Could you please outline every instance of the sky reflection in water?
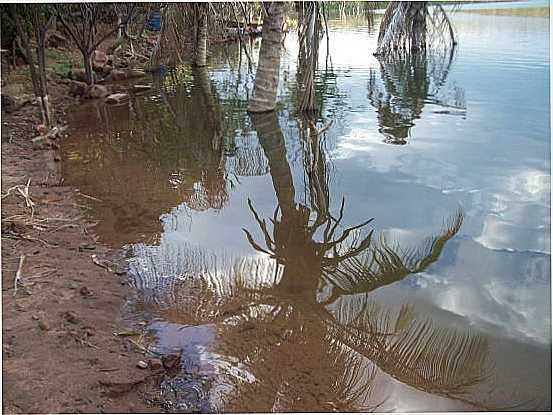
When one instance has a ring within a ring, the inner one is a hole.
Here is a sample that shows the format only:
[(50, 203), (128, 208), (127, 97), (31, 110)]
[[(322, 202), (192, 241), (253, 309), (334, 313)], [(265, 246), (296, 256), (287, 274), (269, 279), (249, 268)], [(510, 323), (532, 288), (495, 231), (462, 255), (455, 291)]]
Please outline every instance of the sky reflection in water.
[[(306, 120), (295, 116), (297, 40), (291, 32), (286, 38), (280, 91), (281, 109), (271, 117), (248, 117), (245, 108), (254, 83), (244, 64), (238, 76), (235, 50), (228, 50), (234, 72), (222, 51), (214, 53), (208, 73), (184, 68), (153, 81), (152, 92), (131, 97), (128, 107), (105, 107), (98, 103), (84, 106), (71, 115), (73, 136), (64, 144), (64, 171), (67, 182), (104, 202), (90, 204), (99, 239), (114, 246), (132, 246), (136, 290), (135, 309), (155, 318), (151, 326), (159, 349), (185, 348), (187, 374), (166, 382), (181, 394), (174, 409), (191, 410), (185, 403), (193, 389), (199, 408), (246, 411), (417, 410), (460, 410), (470, 408), (550, 408), (550, 301), (549, 22), (548, 18), (480, 15), (458, 12), (454, 18), (461, 42), (454, 55), (379, 61), (373, 55), (375, 39), (362, 24), (331, 22), (331, 69), (325, 70), (325, 46), (323, 41), (316, 89), (321, 105), (318, 130), (333, 122), (319, 139)], [(347, 229), (374, 219), (335, 244)], [(457, 212), (464, 213), (458, 229), (455, 220)]]

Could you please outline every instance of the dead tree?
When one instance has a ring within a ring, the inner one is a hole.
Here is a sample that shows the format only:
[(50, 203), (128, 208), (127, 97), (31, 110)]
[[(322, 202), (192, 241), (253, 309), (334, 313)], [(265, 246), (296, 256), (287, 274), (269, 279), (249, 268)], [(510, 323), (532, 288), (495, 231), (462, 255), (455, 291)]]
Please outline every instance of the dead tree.
[(102, 36), (99, 36), (97, 26), (103, 10), (111, 5), (99, 3), (81, 3), (77, 4), (56, 4), (55, 7), (57, 16), (73, 41), (82, 54), (87, 83), (90, 85), (94, 83), (92, 64), (91, 59), (94, 52), (98, 47), (102, 43), (114, 34), (121, 28), (125, 28), (133, 16), (136, 6), (134, 3), (129, 6), (128, 12), (123, 15), (116, 25)]

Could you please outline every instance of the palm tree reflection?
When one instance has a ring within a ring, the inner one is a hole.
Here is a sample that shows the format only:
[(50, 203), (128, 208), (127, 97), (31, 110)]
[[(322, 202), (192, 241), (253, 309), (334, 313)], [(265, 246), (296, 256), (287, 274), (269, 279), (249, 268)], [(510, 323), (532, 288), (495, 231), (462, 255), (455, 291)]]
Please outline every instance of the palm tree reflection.
[(228, 377), (234, 392), (225, 394), (225, 404), (216, 410), (247, 412), (292, 411), (369, 411), (378, 409), (387, 398), (378, 387), (377, 376), (385, 374), (421, 391), (461, 401), (478, 408), (487, 407), (472, 396), (473, 389), (486, 378), (489, 370), (487, 341), (484, 337), (439, 326), (428, 318), (420, 318), (412, 307), (405, 305), (399, 310), (381, 307), (370, 295), (374, 290), (402, 279), (411, 273), (422, 271), (438, 259), (445, 245), (459, 230), (464, 215), (457, 212), (440, 233), (416, 249), (404, 249), (381, 238), (375, 238), (373, 231), (367, 229), (372, 219), (341, 230), (346, 206), (343, 199), (337, 217), (331, 214), (328, 164), (322, 145), (321, 133), (312, 122), (304, 121), (301, 135), (307, 198), (304, 203), (296, 203), (294, 183), (277, 117), (273, 114), (252, 115), (252, 122), (266, 157), (278, 204), (271, 220), (262, 219), (251, 200), (249, 206), (263, 236), (262, 242), (255, 239), (251, 230), (245, 230), (247, 239), (261, 256), (223, 263), (199, 250), (187, 249), (170, 260), (160, 259), (161, 264), (172, 263), (177, 269), (160, 269), (162, 275), (190, 275), (203, 277), (178, 281), (169, 288), (170, 298), (158, 295), (159, 313), (168, 321), (187, 325), (216, 324), (219, 340), (214, 346), (217, 356), (230, 356), (250, 374), (250, 380)]
[(403, 145), (407, 143), (411, 128), (415, 125), (415, 120), (420, 118), (425, 105), (435, 105), (447, 108), (439, 112), (465, 116), (466, 108), (463, 90), (457, 87), (452, 87), (445, 91), (447, 77), (451, 67), (455, 53), (455, 47), (451, 49), (429, 53), (396, 53), (376, 56), (381, 67), (378, 75), (375, 70), (371, 70), (368, 86), (368, 97), (372, 106), (376, 109), (379, 127), (379, 131), (384, 137), (386, 143)]
[[(272, 284), (258, 292), (263, 295), (276, 297), (280, 310), (287, 310), (285, 320), (289, 326), (292, 321), (298, 321), (297, 332), (304, 333), (316, 326), (321, 336), (302, 337), (311, 350), (320, 350), (318, 361), (328, 361), (328, 356), (333, 356), (330, 349), (319, 349), (330, 344), (337, 344), (351, 354), (348, 362), (361, 367), (369, 361), (393, 377), (416, 388), (438, 395), (464, 400), (468, 390), (485, 378), (487, 342), (481, 337), (437, 327), (430, 321), (418, 321), (409, 307), (404, 307), (395, 318), (370, 300), (369, 293), (380, 287), (400, 280), (409, 274), (422, 271), (438, 259), (446, 242), (458, 232), (463, 216), (461, 212), (456, 213), (440, 235), (429, 239), (417, 249), (405, 250), (389, 243), (382, 237), (378, 243), (373, 240), (373, 231), (363, 231), (372, 219), (346, 229), (337, 236), (336, 231), (341, 225), (344, 215), (344, 199), (336, 218), (331, 214), (327, 167), (319, 133), (313, 123), (309, 123), (308, 132), (301, 137), (304, 142), (304, 166), (309, 204), (295, 203), (293, 183), (286, 157), (284, 143), (275, 114), (253, 116), (252, 121), (269, 162), (278, 204), (272, 219), (272, 232), (265, 220), (261, 219), (250, 201), (249, 206), (264, 236), (264, 246), (256, 241), (246, 229), (247, 238), (255, 249), (276, 260), (275, 278)], [(348, 395), (342, 395), (335, 402), (349, 402), (343, 408), (354, 409)], [(279, 359), (279, 353), (272, 353), (264, 359)], [(322, 289), (330, 293), (323, 300), (319, 294)], [(356, 396), (368, 396), (357, 390)], [(273, 314), (272, 324), (279, 314)], [(340, 367), (347, 372), (353, 368)], [(372, 383), (361, 383), (366, 387)]]

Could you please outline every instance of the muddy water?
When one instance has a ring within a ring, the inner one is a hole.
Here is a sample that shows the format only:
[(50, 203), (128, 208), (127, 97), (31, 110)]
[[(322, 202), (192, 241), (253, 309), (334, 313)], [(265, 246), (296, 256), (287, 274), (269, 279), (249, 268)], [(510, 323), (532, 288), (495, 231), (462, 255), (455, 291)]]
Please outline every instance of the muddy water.
[[(285, 39), (278, 112), (249, 117), (246, 108), (254, 77), (236, 48), (214, 50), (207, 71), (185, 67), (145, 80), (153, 87), (119, 106), (83, 105), (70, 115), (71, 137), (63, 144), (65, 181), (100, 201), (86, 199), (89, 215), (98, 223), (94, 231), (104, 243), (128, 249), (133, 294), (124, 309), (136, 321), (147, 321), (143, 344), (161, 353), (181, 352), (182, 370), (164, 379), (158, 402), (173, 411), (445, 411), (479, 409), (551, 409), (549, 70), (548, 17), (505, 13), (506, 4), (500, 13), (455, 13), (454, 18), (460, 42), (455, 53), (382, 60), (375, 59), (376, 35), (359, 19), (331, 22), (329, 60), (323, 41), (316, 83), (320, 117), (312, 121), (296, 115), (297, 40), (291, 32)], [(544, 6), (541, 2), (524, 2), (524, 7)]]

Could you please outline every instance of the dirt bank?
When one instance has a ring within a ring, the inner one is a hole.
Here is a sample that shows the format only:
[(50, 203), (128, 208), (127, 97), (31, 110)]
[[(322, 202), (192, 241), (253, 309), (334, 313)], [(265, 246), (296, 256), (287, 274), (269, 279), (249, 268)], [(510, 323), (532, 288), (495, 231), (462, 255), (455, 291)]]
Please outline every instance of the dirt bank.
[[(30, 104), (10, 114), (2, 113), (2, 151), (1, 156), (2, 186), (2, 293), (3, 409), (5, 413), (158, 412), (158, 408), (147, 405), (149, 400), (155, 399), (155, 385), (163, 369), (137, 368), (137, 362), (149, 359), (136, 350), (129, 339), (116, 334), (126, 329), (119, 313), (126, 291), (124, 269), (105, 260), (114, 261), (118, 253), (97, 244), (83, 215), (83, 196), (75, 189), (63, 185), (63, 179), (59, 174), (59, 158), (56, 148), (35, 148), (31, 140), (36, 134), (38, 108)], [(59, 110), (64, 96), (54, 97), (54, 107)], [(20, 279), (15, 280), (21, 260)]]

